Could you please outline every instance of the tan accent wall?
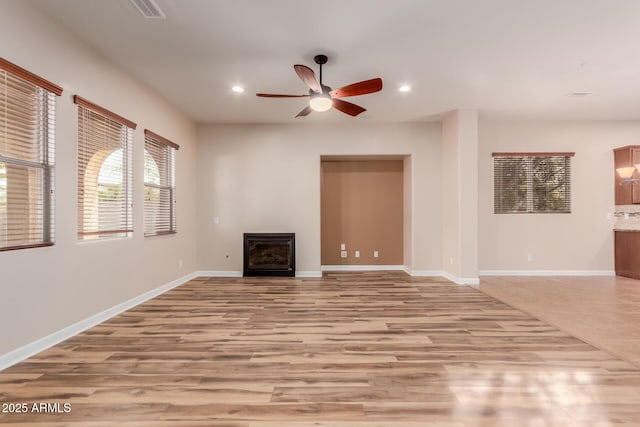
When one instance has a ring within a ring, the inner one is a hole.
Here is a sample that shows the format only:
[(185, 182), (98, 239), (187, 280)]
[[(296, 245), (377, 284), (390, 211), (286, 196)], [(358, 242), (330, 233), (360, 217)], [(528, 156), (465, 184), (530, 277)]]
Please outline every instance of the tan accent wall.
[[(321, 265), (402, 265), (404, 261), (403, 252), (403, 160), (367, 160), (365, 161), (322, 161), (321, 168)], [(347, 258), (341, 258), (341, 243), (346, 244)], [(374, 251), (378, 251), (380, 257), (374, 258)], [(356, 250), (360, 252), (360, 258), (355, 257)]]

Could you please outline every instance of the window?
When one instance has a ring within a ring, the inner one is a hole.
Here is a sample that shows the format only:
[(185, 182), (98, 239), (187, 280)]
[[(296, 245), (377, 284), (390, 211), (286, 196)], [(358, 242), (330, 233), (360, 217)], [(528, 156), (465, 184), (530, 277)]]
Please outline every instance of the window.
[(0, 250), (19, 249), (54, 245), (54, 198), (54, 159), (55, 107), (56, 95), (63, 93), (61, 88), (5, 60), (0, 57)]
[(494, 163), (494, 213), (498, 214), (519, 213), (571, 213), (571, 194), (570, 190), (571, 164), (570, 160), (574, 153), (493, 153)]
[(78, 182), (78, 240), (89, 240), (110, 237), (128, 237), (133, 232), (132, 197), (132, 137), (136, 124), (76, 95), (73, 100), (78, 106), (78, 156), (77, 160)]
[(145, 193), (144, 212), (144, 232), (146, 236), (175, 233), (176, 229), (175, 196), (175, 152), (180, 146), (150, 131), (145, 129), (145, 147), (144, 170)]

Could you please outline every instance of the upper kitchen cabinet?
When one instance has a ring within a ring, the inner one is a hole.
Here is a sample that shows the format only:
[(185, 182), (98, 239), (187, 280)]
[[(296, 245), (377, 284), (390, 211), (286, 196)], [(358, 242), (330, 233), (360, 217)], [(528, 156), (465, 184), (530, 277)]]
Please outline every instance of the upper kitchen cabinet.
[(640, 204), (640, 145), (635, 145), (631, 146), (627, 146), (614, 149), (615, 179), (615, 205), (623, 205)]

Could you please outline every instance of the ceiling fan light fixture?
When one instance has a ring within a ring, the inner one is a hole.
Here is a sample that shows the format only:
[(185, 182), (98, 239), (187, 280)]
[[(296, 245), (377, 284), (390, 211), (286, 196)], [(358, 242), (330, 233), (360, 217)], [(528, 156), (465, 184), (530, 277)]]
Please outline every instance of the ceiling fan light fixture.
[(333, 105), (333, 101), (329, 96), (325, 95), (319, 95), (311, 98), (309, 105), (314, 111), (319, 112), (323, 112), (329, 110)]
[(367, 109), (342, 99), (346, 97), (356, 96), (378, 92), (382, 89), (382, 78), (376, 78), (363, 81), (344, 86), (334, 90), (330, 87), (323, 84), (322, 75), (322, 67), (327, 61), (326, 55), (316, 55), (314, 58), (315, 63), (319, 65), (320, 70), (320, 79), (318, 80), (313, 70), (305, 65), (299, 64), (295, 64), (293, 68), (298, 76), (305, 84), (309, 89), (308, 94), (298, 95), (256, 93), (257, 96), (271, 98), (309, 98), (309, 104), (294, 117), (303, 117), (307, 116), (314, 111), (319, 112), (323, 112), (333, 108), (338, 111), (353, 117), (357, 116)]

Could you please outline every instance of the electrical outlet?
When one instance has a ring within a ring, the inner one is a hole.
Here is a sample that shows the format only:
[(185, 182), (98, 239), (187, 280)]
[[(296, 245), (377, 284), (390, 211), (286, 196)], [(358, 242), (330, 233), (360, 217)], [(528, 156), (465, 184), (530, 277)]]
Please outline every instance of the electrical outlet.
[(178, 266), (180, 269), (183, 265), (183, 260), (181, 257), (178, 262)]
[(215, 216), (213, 220), (215, 225), (220, 224), (220, 218), (217, 216)]
[(532, 262), (533, 260), (533, 254), (528, 254), (527, 256), (527, 260), (528, 262)]
[(356, 250), (355, 253), (355, 257), (358, 258), (360, 257), (360, 251)]
[(373, 254), (374, 258), (378, 258), (379, 256), (379, 252), (378, 250), (374, 250)]
[(348, 254), (347, 256), (347, 251), (341, 251), (341, 258), (347, 258)]

